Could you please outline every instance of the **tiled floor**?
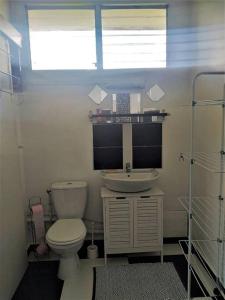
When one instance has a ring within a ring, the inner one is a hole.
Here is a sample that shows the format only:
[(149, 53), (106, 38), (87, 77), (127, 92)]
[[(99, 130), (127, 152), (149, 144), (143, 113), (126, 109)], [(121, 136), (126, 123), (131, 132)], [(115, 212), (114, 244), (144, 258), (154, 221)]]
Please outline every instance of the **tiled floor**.
[[(39, 261), (34, 257), (30, 256), (30, 264), (24, 277), (12, 300), (92, 300), (93, 280), (93, 267), (104, 265), (104, 259), (100, 258), (95, 260), (84, 259), (86, 256), (85, 246), (79, 253), (81, 258), (80, 271), (80, 275), (78, 279), (63, 282), (57, 278), (58, 263), (57, 258), (54, 254), (45, 258), (44, 261)], [(186, 285), (187, 271), (187, 265), (185, 259), (182, 255), (180, 248), (177, 244), (165, 245), (164, 248), (165, 261), (172, 261), (184, 285)], [(118, 257), (118, 256), (107, 259), (109, 264), (117, 264), (140, 263), (144, 262), (146, 263), (159, 261), (159, 257), (147, 254), (137, 255), (133, 255)], [(192, 285), (193, 297), (201, 297), (202, 293), (193, 279)], [(100, 256), (103, 257), (103, 250), (100, 244)]]
[(57, 261), (40, 261), (38, 262), (33, 262), (29, 263), (29, 265), (20, 285), (17, 290), (12, 300), (59, 300), (62, 290), (63, 286), (63, 282), (57, 278), (57, 273), (59, 262)]
[[(85, 259), (81, 260), (80, 272), (80, 276), (78, 280), (65, 281), (62, 293), (61, 298), (60, 300), (92, 300), (93, 282), (93, 267), (99, 266), (103, 266), (104, 265), (104, 261), (103, 257), (98, 259), (94, 260)], [(111, 264), (120, 264), (118, 265), (128, 264), (128, 259), (124, 257), (120, 257), (122, 258), (113, 258), (109, 259), (108, 263)]]

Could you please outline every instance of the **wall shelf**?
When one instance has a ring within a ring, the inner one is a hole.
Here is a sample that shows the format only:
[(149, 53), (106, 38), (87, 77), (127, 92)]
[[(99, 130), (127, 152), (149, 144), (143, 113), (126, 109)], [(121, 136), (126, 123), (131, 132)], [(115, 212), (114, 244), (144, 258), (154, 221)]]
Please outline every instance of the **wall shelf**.
[[(15, 92), (20, 92), (22, 89), (21, 71), (20, 58), (20, 47), (15, 43), (16, 42), (9, 39), (11, 38), (6, 35), (2, 35), (1, 33), (1, 28), (0, 31), (0, 37), (4, 39), (3, 40), (5, 45), (5, 49), (1, 47), (0, 48), (0, 54), (3, 54), (8, 62), (8, 70), (2, 69), (2, 66), (0, 66), (0, 76), (2, 80), (1, 79), (0, 89), (0, 93), (11, 95), (11, 96), (15, 94)], [(0, 19), (0, 25), (1, 23), (1, 17)]]
[(223, 167), (221, 167), (221, 159), (224, 160), (225, 158), (225, 154), (222, 152), (206, 153), (208, 152), (194, 152), (192, 156), (191, 153), (186, 153), (182, 152), (181, 154), (180, 152), (180, 160), (186, 161), (184, 160), (186, 160), (192, 163), (192, 164), (202, 168), (208, 171), (208, 172), (217, 173), (225, 173), (225, 171)]
[(0, 87), (0, 92), (5, 93), (11, 95), (13, 95), (14, 94), (13, 89), (13, 81), (16, 82), (20, 82), (20, 78), (11, 74), (12, 73), (3, 72), (5, 71), (0, 70), (0, 76), (2, 75), (8, 78), (9, 79), (8, 86), (9, 84), (9, 88), (8, 89)]
[(196, 106), (202, 106), (217, 105), (223, 105), (225, 104), (225, 100), (223, 99), (217, 99), (215, 100), (198, 100), (193, 102), (193, 105)]
[(2, 32), (6, 37), (12, 41), (18, 46), (21, 48), (22, 46), (22, 37), (21, 35), (12, 24), (7, 21), (1, 14), (0, 17), (0, 32)]
[(8, 90), (0, 89), (0, 93), (4, 93), (12, 96), (13, 94), (13, 92), (11, 92)]
[[(197, 246), (196, 248), (196, 243), (211, 242), (209, 241), (193, 240), (192, 243), (192, 253), (191, 257), (192, 265), (190, 269), (190, 270), (193, 275), (199, 286), (199, 287), (204, 295), (204, 297), (209, 297), (209, 294), (211, 297), (215, 297), (215, 290), (218, 289), (218, 282), (217, 284), (216, 279), (213, 275), (211, 269), (207, 265), (199, 252)], [(187, 253), (188, 247), (188, 240), (180, 240), (179, 243), (184, 256), (188, 263), (188, 257)], [(210, 241), (213, 242), (215, 241)]]
[[(219, 209), (218, 201), (218, 197), (206, 196), (194, 196), (196, 197), (192, 197), (192, 218), (194, 222), (198, 227), (204, 235), (206, 239), (212, 240), (217, 240), (218, 236), (217, 231), (218, 233), (218, 228), (219, 224), (215, 224), (215, 220), (214, 219), (216, 214)], [(189, 198), (184, 196), (185, 197), (178, 197), (178, 200), (186, 211), (188, 214), (189, 206)]]
[(12, 57), (12, 55), (6, 50), (0, 47), (0, 52), (4, 53), (7, 57), (8, 56)]
[(15, 79), (20, 80), (20, 78), (9, 73), (5, 72), (1, 70), (0, 69), (0, 74), (2, 74), (2, 75), (10, 77)]
[[(117, 123), (115, 124), (132, 123), (159, 123), (163, 122), (166, 116), (169, 116), (169, 114), (165, 112), (154, 112), (154, 111), (146, 114), (142, 113), (116, 114), (118, 113), (108, 114), (90, 114), (89, 117), (90, 121), (95, 124), (112, 124)], [(154, 121), (153, 117), (157, 117)]]

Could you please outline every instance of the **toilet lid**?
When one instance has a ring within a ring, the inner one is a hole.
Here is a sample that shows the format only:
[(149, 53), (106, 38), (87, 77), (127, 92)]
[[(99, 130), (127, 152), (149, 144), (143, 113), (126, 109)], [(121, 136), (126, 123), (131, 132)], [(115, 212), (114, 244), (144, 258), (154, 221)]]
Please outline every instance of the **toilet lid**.
[(52, 225), (48, 231), (46, 236), (47, 240), (56, 244), (65, 244), (75, 242), (84, 238), (86, 234), (86, 228), (82, 220), (80, 219), (62, 219), (58, 220)]

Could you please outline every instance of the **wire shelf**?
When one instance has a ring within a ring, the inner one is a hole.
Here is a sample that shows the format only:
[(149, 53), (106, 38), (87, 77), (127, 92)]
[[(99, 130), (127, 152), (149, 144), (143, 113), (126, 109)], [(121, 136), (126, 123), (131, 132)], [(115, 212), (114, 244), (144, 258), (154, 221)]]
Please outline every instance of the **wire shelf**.
[(193, 105), (196, 106), (211, 106), (216, 105), (218, 106), (223, 105), (225, 104), (225, 100), (223, 99), (218, 99), (214, 100), (197, 100), (193, 102)]
[[(203, 196), (205, 197), (199, 196), (195, 196), (197, 197), (192, 197), (192, 217), (195, 223), (201, 231), (204, 237), (208, 238), (209, 239), (218, 239), (219, 222), (215, 223), (215, 218), (218, 214), (219, 208), (219, 197)], [(185, 197), (178, 197), (178, 199), (182, 206), (186, 211), (188, 214), (189, 210), (189, 198), (184, 196)]]
[(16, 80), (20, 80), (20, 78), (9, 73), (5, 72), (1, 70), (0, 69), (0, 74), (2, 74), (2, 75), (10, 77), (16, 79)]
[(18, 77), (4, 71), (0, 70), (0, 75), (6, 76), (5, 77), (8, 81), (9, 79), (9, 81), (6, 88), (2, 86), (0, 86), (0, 93), (5, 93), (11, 95), (11, 96), (14, 95), (14, 89), (15, 85), (20, 83), (21, 79)]
[[(205, 297), (212, 297), (216, 296), (215, 294), (215, 290), (218, 290), (222, 292), (220, 288), (220, 286), (217, 281), (217, 277), (213, 275), (212, 271), (205, 261), (198, 249), (196, 245), (197, 241), (199, 243), (203, 243), (212, 242), (216, 244), (218, 242), (215, 240), (193, 240), (192, 243), (192, 252), (190, 264), (190, 269), (200, 288), (202, 292)], [(180, 240), (179, 243), (180, 246), (184, 256), (188, 263), (188, 257), (187, 252), (189, 240)]]
[(4, 93), (8, 94), (12, 96), (14, 93), (8, 90), (0, 89), (0, 93)]
[(13, 55), (8, 51), (1, 47), (0, 48), (0, 52), (7, 56), (8, 57), (14, 58), (14, 55)]
[(0, 52), (4, 54), (6, 56), (13, 59), (16, 59), (17, 57), (9, 52), (9, 51), (1, 47), (0, 48)]
[(184, 152), (180, 153), (180, 160), (186, 160), (193, 163), (193, 164), (206, 170), (213, 173), (225, 173), (223, 166), (221, 166), (221, 160), (225, 162), (225, 156), (223, 152), (215, 152), (211, 153), (203, 152), (195, 152), (191, 158), (191, 153), (182, 153)]

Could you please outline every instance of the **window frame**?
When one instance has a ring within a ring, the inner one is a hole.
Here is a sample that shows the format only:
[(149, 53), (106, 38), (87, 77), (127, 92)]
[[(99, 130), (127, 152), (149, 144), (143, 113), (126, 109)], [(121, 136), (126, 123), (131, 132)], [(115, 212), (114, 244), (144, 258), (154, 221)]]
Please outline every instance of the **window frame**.
[[(83, 5), (85, 4), (69, 5), (26, 5), (26, 17), (27, 29), (28, 45), (29, 67), (32, 72), (65, 72), (69, 71), (76, 72), (90, 72), (103, 71), (107, 72), (114, 71), (139, 71), (158, 69), (167, 69), (168, 65), (168, 10), (169, 4), (156, 4), (143, 3), (141, 4), (133, 3), (109, 4), (103, 3), (101, 4), (91, 4)], [(30, 39), (29, 18), (29, 10), (49, 10), (79, 9), (93, 9), (95, 16), (95, 34), (96, 56), (96, 69), (61, 69), (51, 70), (53, 69), (45, 70), (32, 70), (31, 47)], [(104, 10), (109, 9), (109, 10), (114, 9), (166, 9), (166, 66), (163, 68), (135, 68), (103, 69), (103, 52), (102, 29), (102, 20), (101, 13), (104, 8)]]

